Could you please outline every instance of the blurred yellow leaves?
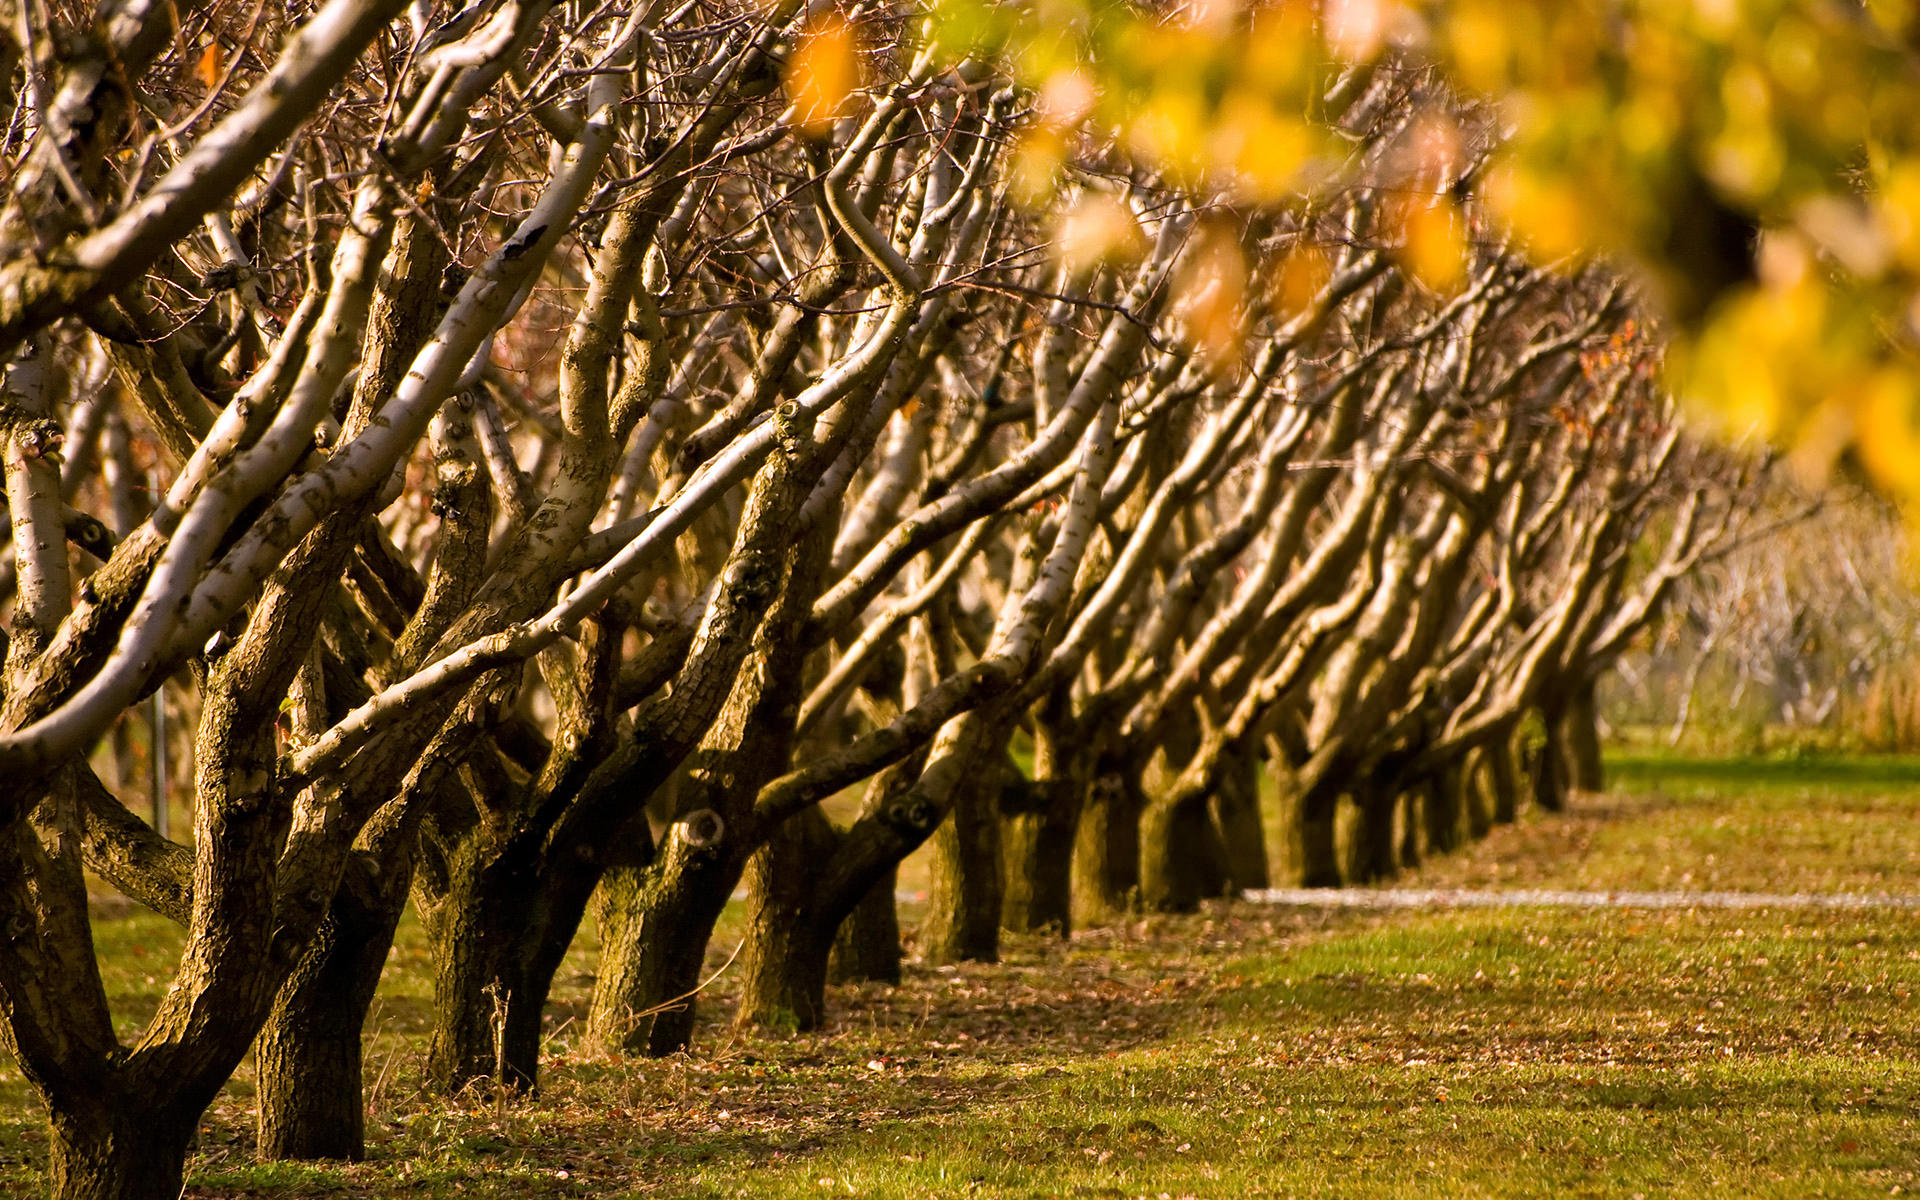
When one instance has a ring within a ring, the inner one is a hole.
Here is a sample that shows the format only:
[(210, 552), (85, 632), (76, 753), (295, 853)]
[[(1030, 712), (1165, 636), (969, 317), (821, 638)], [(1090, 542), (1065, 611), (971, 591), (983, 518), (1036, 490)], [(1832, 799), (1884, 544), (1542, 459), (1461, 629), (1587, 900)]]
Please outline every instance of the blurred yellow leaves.
[(1323, 15), (1323, 31), (1328, 48), (1338, 57), (1353, 62), (1369, 61), (1382, 49), (1392, 26), (1400, 16), (1397, 5), (1387, 0), (1326, 0)]
[(1233, 361), (1243, 349), (1250, 270), (1237, 238), (1226, 224), (1207, 222), (1199, 226), (1183, 254), (1173, 282), (1173, 311), (1195, 348), (1218, 366)]
[[(1661, 334), (1674, 342), (1667, 378), (1725, 427), (1797, 445), (1806, 461), (1829, 461), (1848, 451), (1920, 512), (1920, 62), (1920, 2), (1902, 0), (1200, 0), (1154, 7), (1117, 0), (933, 0), (974, 51), (997, 45), (1037, 93), (1036, 118), (1017, 136), (1011, 191), (1031, 207), (1051, 210), (1077, 156), (1122, 151), (1235, 211), (1279, 206), (1311, 212), (1317, 193), (1362, 179), (1380, 191), (1376, 217), (1405, 273), (1441, 297), (1465, 286), (1478, 242), (1512, 239), (1539, 260), (1576, 268), (1602, 256), (1642, 266), (1643, 298), (1665, 306)], [(1253, 275), (1226, 222), (1202, 227), (1182, 258), (1175, 311), (1205, 354), (1236, 354), (1254, 292), (1278, 315), (1301, 312), (1327, 277), (1326, 259), (1297, 248)], [(1137, 252), (1140, 233), (1119, 200), (1084, 200), (1057, 218), (1055, 249), (1069, 269), (1082, 272)], [(1406, 82), (1430, 109), (1408, 119), (1389, 157), (1361, 163), (1339, 107), (1378, 81), (1384, 95)], [(846, 28), (822, 25), (819, 76), (842, 82), (808, 84), (819, 111), (832, 113), (856, 85)]]
[(1332, 279), (1332, 262), (1324, 251), (1312, 245), (1295, 243), (1267, 273), (1268, 302), (1278, 315), (1289, 318), (1303, 314)]
[(1060, 217), (1054, 240), (1055, 253), (1070, 272), (1080, 276), (1103, 264), (1134, 259), (1145, 249), (1145, 239), (1137, 221), (1120, 198), (1107, 193), (1086, 193)]
[(1443, 193), (1429, 196), (1417, 195), (1405, 198), (1398, 207), (1401, 236), (1398, 257), (1406, 271), (1431, 291), (1444, 294), (1456, 291), (1465, 279), (1468, 262), (1468, 248), (1462, 215), (1449, 196)]
[(796, 122), (808, 136), (819, 137), (829, 134), (836, 119), (843, 113), (852, 94), (861, 85), (858, 46), (854, 31), (842, 15), (829, 11), (809, 24), (786, 62), (785, 89)]

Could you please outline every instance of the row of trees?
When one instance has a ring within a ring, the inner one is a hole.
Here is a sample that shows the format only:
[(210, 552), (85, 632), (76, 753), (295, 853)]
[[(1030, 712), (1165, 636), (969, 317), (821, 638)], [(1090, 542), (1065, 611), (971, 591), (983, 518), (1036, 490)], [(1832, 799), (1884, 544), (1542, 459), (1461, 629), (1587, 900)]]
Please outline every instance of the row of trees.
[[(750, 885), (742, 1019), (818, 1024), (829, 973), (897, 979), (896, 866), (932, 838), (938, 883), (921, 943), (930, 959), (994, 958), (1001, 928), (1058, 931), (1131, 907), (1171, 910), (1267, 881), (1259, 776), (1275, 775), (1312, 884), (1376, 878), (1512, 816), (1524, 787), (1545, 807), (1596, 772), (1592, 688), (1693, 566), (1735, 536), (1749, 481), (1738, 464), (1682, 439), (1622, 287), (1595, 269), (1541, 270), (1420, 200), (1467, 187), (1482, 147), (1475, 120), (1427, 72), (1388, 64), (1329, 74), (1321, 120), (1342, 155), (1307, 199), (1260, 206), (1229, 185), (1177, 187), (1086, 136), (1038, 209), (1014, 143), (1059, 116), (979, 60), (944, 60), (889, 10), (852, 11), (861, 35), (794, 0), (748, 8), (525, 0), (440, 14), (395, 0), (331, 0), (313, 10), (122, 3), (90, 25), (22, 5), (0, 291), (10, 555), (0, 800), (0, 1008), (8, 1046), (49, 1110), (56, 1196), (174, 1197), (198, 1117), (250, 1047), (257, 1049), (262, 1154), (357, 1157), (362, 1148), (359, 1034), (403, 905), (417, 903), (435, 955), (432, 1086), (534, 1088), (552, 974), (590, 909), (606, 947), (586, 1036), (610, 1050), (664, 1054), (687, 1045), (706, 942), (730, 894)], [(116, 720), (174, 679), (196, 706), (191, 836), (162, 837), (96, 774), (90, 752)], [(118, 1036), (92, 952), (88, 872), (186, 927), (186, 948), (164, 1001), (130, 1042)], [(836, 827), (819, 803), (857, 787), (858, 815)]]

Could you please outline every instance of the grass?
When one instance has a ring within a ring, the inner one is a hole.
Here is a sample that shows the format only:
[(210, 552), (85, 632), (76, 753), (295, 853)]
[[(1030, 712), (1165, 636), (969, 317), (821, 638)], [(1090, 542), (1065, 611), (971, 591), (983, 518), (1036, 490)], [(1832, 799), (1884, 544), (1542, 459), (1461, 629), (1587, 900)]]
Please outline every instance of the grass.
[[(609, 1062), (575, 1053), (570, 1038), (590, 984), (594, 948), (583, 944), (560, 977), (544, 1096), (506, 1109), (433, 1100), (419, 1089), (427, 984), (417, 929), (405, 928), (373, 1026), (371, 1161), (347, 1167), (253, 1164), (246, 1070), (208, 1116), (189, 1197), (928, 1197), (1418, 1197), (1889, 1196), (1920, 1190), (1920, 925), (1911, 912), (1456, 910), (1382, 915), (1220, 906), (1196, 917), (1128, 923), (1061, 941), (1013, 939), (1003, 965), (911, 970), (906, 987), (838, 989), (832, 1029), (804, 1037), (737, 1036), (710, 1022), (695, 1054), (657, 1062)], [(1618, 793), (1584, 800), (1566, 817), (1526, 820), (1423, 872), (1421, 885), (1920, 892), (1920, 763), (1702, 764), (1646, 757), (1617, 763)], [(178, 936), (161, 923), (130, 913), (99, 922), (110, 987), (129, 1021), (153, 1001)], [(0, 1195), (32, 1195), (43, 1136), (24, 1086), (11, 1068), (0, 1075)], [(724, 977), (711, 1014), (724, 1022), (730, 1002)]]

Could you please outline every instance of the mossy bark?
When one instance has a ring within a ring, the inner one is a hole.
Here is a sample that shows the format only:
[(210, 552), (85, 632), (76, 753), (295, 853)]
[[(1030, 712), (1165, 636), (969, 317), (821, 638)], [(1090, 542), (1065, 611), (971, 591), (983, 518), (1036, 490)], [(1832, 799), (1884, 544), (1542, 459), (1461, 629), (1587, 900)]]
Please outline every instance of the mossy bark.
[(807, 809), (785, 822), (749, 860), (745, 875), (749, 893), (747, 926), (741, 956), (742, 986), (737, 1023), (811, 1031), (824, 1021), (824, 986), (828, 957), (821, 938), (812, 921), (814, 882), (809, 868), (831, 856), (839, 837), (826, 817), (816, 809)]
[(409, 855), (382, 876), (375, 864), (349, 870), (313, 943), (277, 996), (272, 1012), (255, 1045), (257, 1079), (257, 1155), (262, 1161), (321, 1159), (359, 1160), (365, 1156), (362, 1032), (407, 894)]
[(712, 929), (741, 874), (742, 863), (716, 844), (689, 845), (682, 835), (670, 836), (654, 862), (643, 868), (623, 868), (602, 878), (596, 909), (602, 945), (602, 960), (589, 1011), (585, 1040), (605, 1052), (664, 1056), (686, 1048), (695, 1024), (695, 997)]

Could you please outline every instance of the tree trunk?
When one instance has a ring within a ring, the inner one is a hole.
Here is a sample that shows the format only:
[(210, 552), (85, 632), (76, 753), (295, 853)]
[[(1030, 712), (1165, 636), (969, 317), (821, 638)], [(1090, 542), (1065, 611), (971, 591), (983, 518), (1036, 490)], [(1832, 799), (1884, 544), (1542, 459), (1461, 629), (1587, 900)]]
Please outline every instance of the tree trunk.
[(1234, 760), (1221, 773), (1220, 789), (1211, 799), (1212, 816), (1223, 848), (1229, 889), (1235, 893), (1271, 887), (1271, 874), (1260, 804), (1260, 766), (1257, 758), (1250, 754), (1235, 754)]
[(1036, 782), (1026, 790), (1027, 803), (1021, 811), (1006, 812), (1000, 825), (1004, 871), (1001, 923), (1007, 930), (1022, 933), (1050, 931), (1064, 937), (1071, 931), (1072, 860), (1078, 809), (1076, 800), (1077, 781), (1070, 777)]
[(743, 982), (736, 1023), (806, 1031), (818, 1028), (824, 1019), (824, 984), (828, 957), (811, 923), (815, 881), (810, 868), (829, 859), (840, 837), (818, 808), (810, 808), (787, 820), (752, 857), (747, 864), (748, 918), (742, 953)]
[(1371, 788), (1355, 797), (1358, 821), (1350, 853), (1353, 861), (1353, 877), (1359, 882), (1374, 882), (1393, 878), (1398, 872), (1394, 820), (1398, 797), (1390, 790)]
[(1564, 717), (1565, 739), (1571, 786), (1584, 791), (1596, 793), (1605, 789), (1604, 767), (1598, 728), (1599, 724), (1594, 682), (1586, 682), (1573, 692)]
[(1107, 765), (1089, 784), (1076, 826), (1072, 858), (1072, 919), (1077, 926), (1097, 925), (1130, 907), (1137, 895), (1139, 880), (1139, 824), (1143, 807), (1141, 795), (1133, 776)]
[(902, 950), (896, 893), (898, 873), (897, 867), (888, 869), (840, 925), (833, 944), (829, 968), (829, 979), (834, 983), (879, 982), (897, 986), (902, 982)]
[(930, 909), (920, 935), (923, 955), (931, 964), (964, 961), (998, 962), (1002, 886), (997, 799), (1001, 782), (1004, 736), (986, 737), (972, 777), (957, 786), (950, 815), (935, 833)]
[[(1398, 867), (1402, 870), (1417, 870), (1422, 861), (1422, 828), (1430, 818), (1437, 803), (1428, 786), (1407, 791), (1400, 796), (1399, 803), (1400, 814)], [(1429, 839), (1429, 849), (1437, 849)]]
[(598, 912), (603, 954), (587, 1023), (587, 1042), (606, 1052), (665, 1056), (688, 1046), (695, 1020), (694, 991), (702, 981), (701, 973), (713, 927), (741, 874), (739, 858), (712, 845), (690, 846), (682, 834), (671, 835), (649, 867), (612, 870), (602, 879)]
[(1474, 841), (1484, 838), (1492, 828), (1494, 817), (1491, 802), (1491, 785), (1488, 779), (1491, 751), (1482, 747), (1469, 753), (1458, 776), (1460, 802), (1464, 807), (1469, 838)]
[(340, 1159), (358, 1162), (364, 1155), (363, 1036), (365, 1021), (407, 897), (412, 874), (412, 854), (400, 841), (407, 833), (396, 831), (390, 853), (364, 852), (351, 860), (314, 941), (276, 997), (273, 1009), (255, 1044), (258, 1083), (257, 1154), (261, 1160)]
[(1316, 795), (1321, 789), (1312, 789), (1300, 799), (1298, 806), (1302, 864), (1301, 869), (1302, 886), (1310, 888), (1338, 888), (1344, 883), (1337, 836), (1338, 796)]
[(1546, 711), (1541, 714), (1544, 736), (1530, 757), (1531, 795), (1536, 807), (1545, 812), (1563, 812), (1566, 806), (1567, 776), (1567, 756), (1562, 712)]
[(194, 1140), (200, 1110), (158, 1111), (132, 1097), (102, 1095), (95, 1104), (56, 1106), (50, 1123), (49, 1174), (52, 1200), (178, 1200), (183, 1188), (185, 1162)]
[(1468, 773), (1455, 767), (1447, 767), (1438, 771), (1424, 783), (1422, 797), (1428, 850), (1434, 854), (1449, 853), (1460, 847), (1464, 788), (1471, 786)]
[(1488, 743), (1486, 750), (1487, 777), (1492, 801), (1492, 819), (1495, 824), (1511, 824), (1516, 819), (1519, 790), (1515, 772), (1514, 753), (1511, 735), (1503, 735)]
[(1140, 894), (1143, 906), (1155, 912), (1195, 912), (1202, 898), (1226, 893), (1228, 882), (1224, 851), (1210, 814), (1207, 799), (1203, 795), (1178, 802), (1154, 801), (1149, 804), (1141, 822)]

